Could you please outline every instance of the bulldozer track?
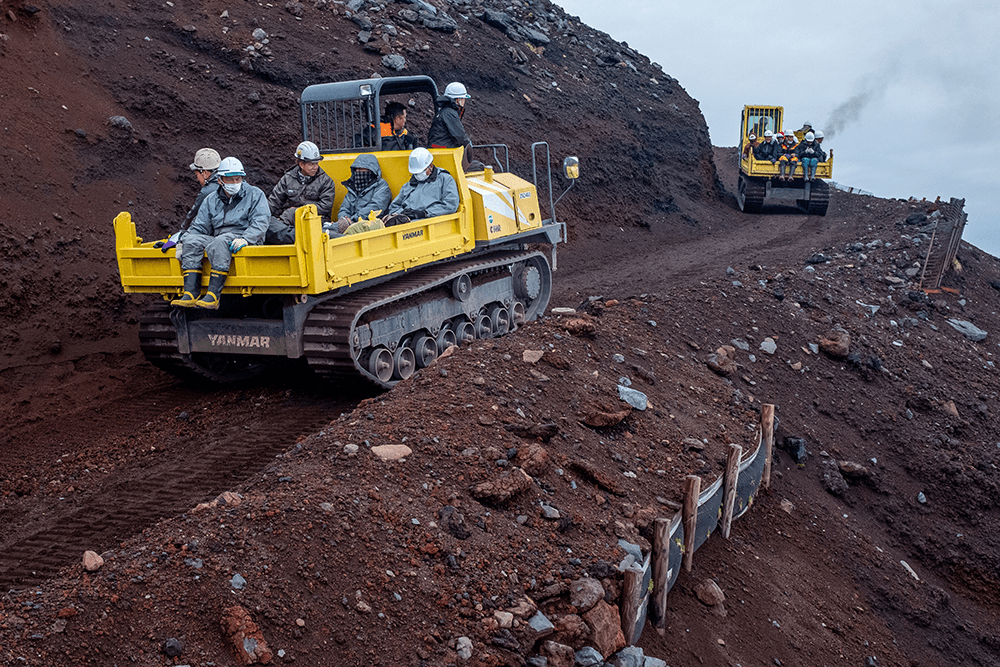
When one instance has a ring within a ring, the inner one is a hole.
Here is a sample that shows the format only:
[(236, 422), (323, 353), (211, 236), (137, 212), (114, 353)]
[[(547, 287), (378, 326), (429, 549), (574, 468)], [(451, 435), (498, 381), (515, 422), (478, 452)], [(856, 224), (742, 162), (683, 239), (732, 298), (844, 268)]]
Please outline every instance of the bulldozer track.
[[(381, 321), (397, 315), (393, 309), (417, 298), (434, 299), (428, 294), (433, 290), (449, 286), (452, 281), (464, 274), (474, 278), (477, 282), (494, 273), (498, 274), (513, 264), (536, 258), (546, 261), (543, 253), (515, 250), (500, 252), (484, 257), (434, 266), (346, 296), (327, 300), (314, 307), (307, 318), (303, 331), (304, 353), (309, 364), (318, 374), (332, 381), (355, 381), (362, 378), (381, 387), (392, 387), (397, 380), (381, 381), (361, 365), (357, 325), (364, 316)], [(533, 319), (547, 304), (549, 296), (547, 292), (530, 305), (526, 319)], [(455, 301), (449, 293), (438, 296), (441, 301)]]
[(811, 195), (805, 208), (806, 212), (811, 215), (825, 216), (828, 208), (830, 196), (830, 191), (829, 184), (822, 180), (817, 179), (812, 182), (811, 189)]
[[(343, 399), (294, 398), (290, 400), (278, 393), (267, 406), (247, 407), (241, 419), (210, 420), (203, 426), (194, 426), (167, 440), (161, 454), (139, 457), (101, 477), (98, 470), (88, 471), (87, 477), (100, 480), (62, 498), (42, 493), (31, 495), (0, 509), (0, 518), (5, 524), (4, 536), (0, 538), (0, 591), (32, 586), (54, 576), (59, 569), (78, 562), (85, 549), (100, 553), (115, 549), (121, 542), (159, 520), (182, 513), (257, 474), (277, 453), (290, 449), (300, 435), (314, 432), (354, 404)], [(155, 412), (165, 399), (161, 392), (143, 397), (127, 409)], [(275, 409), (274, 401), (283, 401), (282, 409)], [(95, 439), (111, 435), (94, 433)]]
[(752, 179), (744, 177), (741, 175), (739, 179), (738, 188), (739, 188), (738, 199), (742, 211), (748, 213), (761, 213), (763, 209), (763, 205), (765, 197), (765, 186), (764, 182), (758, 179)]

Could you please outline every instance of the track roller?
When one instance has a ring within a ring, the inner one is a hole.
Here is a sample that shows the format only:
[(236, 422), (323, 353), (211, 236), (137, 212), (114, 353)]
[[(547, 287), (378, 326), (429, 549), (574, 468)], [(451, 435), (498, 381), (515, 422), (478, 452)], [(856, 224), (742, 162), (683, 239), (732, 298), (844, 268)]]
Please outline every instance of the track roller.
[(380, 347), (373, 350), (368, 362), (368, 371), (381, 382), (388, 382), (393, 378), (394, 370), (394, 359), (393, 354), (386, 348)]

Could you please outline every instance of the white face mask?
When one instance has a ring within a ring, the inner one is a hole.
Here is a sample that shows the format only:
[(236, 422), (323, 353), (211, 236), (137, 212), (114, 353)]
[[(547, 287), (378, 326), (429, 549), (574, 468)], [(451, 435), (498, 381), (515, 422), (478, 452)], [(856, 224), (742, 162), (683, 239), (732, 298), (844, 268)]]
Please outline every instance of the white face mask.
[(233, 196), (239, 192), (242, 185), (242, 181), (237, 183), (231, 184), (223, 183), (222, 186), (224, 190), (228, 195)]
[(413, 178), (420, 182), (424, 181), (429, 178), (429, 174), (426, 171), (422, 171), (413, 175)]

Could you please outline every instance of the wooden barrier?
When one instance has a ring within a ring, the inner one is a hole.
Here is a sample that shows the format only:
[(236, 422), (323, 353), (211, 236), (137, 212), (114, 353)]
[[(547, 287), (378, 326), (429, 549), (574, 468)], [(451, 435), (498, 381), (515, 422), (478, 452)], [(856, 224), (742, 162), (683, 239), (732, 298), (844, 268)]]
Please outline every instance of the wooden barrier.
[(774, 404), (763, 404), (761, 412), (762, 435), (764, 440), (766, 457), (762, 479), (762, 487), (769, 490), (770, 486), (771, 466), (773, 457), (774, 437)]
[(728, 454), (724, 485), (725, 489), (724, 494), (722, 517), (722, 533), (724, 538), (729, 539), (735, 503), (740, 464), (742, 453), (742, 447), (737, 444), (730, 444), (728, 448)]

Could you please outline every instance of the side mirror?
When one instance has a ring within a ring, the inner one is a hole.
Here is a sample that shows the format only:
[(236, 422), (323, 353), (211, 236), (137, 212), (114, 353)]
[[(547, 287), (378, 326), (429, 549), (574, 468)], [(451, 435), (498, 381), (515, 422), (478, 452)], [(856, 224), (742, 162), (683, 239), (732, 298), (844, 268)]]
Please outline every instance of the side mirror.
[(563, 170), (565, 178), (571, 180), (576, 180), (579, 176), (579, 160), (576, 156), (565, 157), (563, 164)]

